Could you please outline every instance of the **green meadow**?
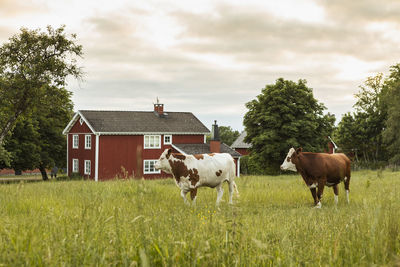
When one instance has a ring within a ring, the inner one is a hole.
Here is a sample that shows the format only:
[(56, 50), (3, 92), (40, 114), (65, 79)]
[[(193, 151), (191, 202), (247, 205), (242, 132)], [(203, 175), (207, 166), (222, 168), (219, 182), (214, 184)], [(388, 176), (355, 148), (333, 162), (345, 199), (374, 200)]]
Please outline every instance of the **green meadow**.
[(387, 171), (358, 171), (352, 173), (350, 188), (350, 204), (346, 203), (343, 184), (339, 188), (339, 204), (335, 206), (332, 188), (325, 188), (322, 209), (314, 209), (311, 194), (299, 175), (263, 176), (245, 176), (236, 179), (240, 195), (234, 197), (234, 205), (228, 205), (228, 185), (224, 185), (224, 200), (219, 207), (215, 207), (216, 189), (199, 188), (196, 206), (186, 206), (180, 196), (179, 191), (172, 179), (162, 180), (119, 180), (97, 183), (90, 181), (65, 181), (7, 184), (0, 184), (0, 266), (250, 266), (391, 266), (400, 265), (400, 173)]

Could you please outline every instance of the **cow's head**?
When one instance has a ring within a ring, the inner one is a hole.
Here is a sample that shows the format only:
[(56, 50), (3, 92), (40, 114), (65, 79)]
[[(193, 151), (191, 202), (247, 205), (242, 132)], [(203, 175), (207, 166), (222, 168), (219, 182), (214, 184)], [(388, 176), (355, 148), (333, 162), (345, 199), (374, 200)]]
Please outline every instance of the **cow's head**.
[(294, 148), (290, 148), (290, 149), (281, 166), (280, 165), (281, 170), (288, 170), (292, 171), (297, 172), (297, 169), (295, 164), (298, 162), (298, 156), (300, 152), (301, 154), (302, 148), (299, 148), (295, 150)]
[(170, 158), (172, 153), (172, 149), (170, 147), (169, 149), (165, 149), (165, 150), (161, 155), (154, 167), (158, 170), (161, 170), (167, 173), (172, 173), (171, 167), (169, 161)]

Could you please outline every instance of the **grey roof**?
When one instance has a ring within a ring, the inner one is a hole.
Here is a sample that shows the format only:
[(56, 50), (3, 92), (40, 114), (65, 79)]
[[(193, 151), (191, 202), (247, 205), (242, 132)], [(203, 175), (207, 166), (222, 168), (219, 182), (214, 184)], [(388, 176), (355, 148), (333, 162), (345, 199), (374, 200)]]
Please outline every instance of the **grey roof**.
[(244, 143), (244, 138), (245, 138), (247, 134), (246, 131), (242, 131), (242, 132), (239, 137), (235, 140), (231, 146), (231, 148), (244, 148), (246, 149), (251, 147), (251, 144), (249, 144), (245, 142)]
[[(179, 150), (184, 152), (187, 154), (205, 154), (210, 153), (210, 144), (206, 144), (202, 143), (203, 144), (173, 144), (173, 146), (178, 148)], [(220, 152), (223, 153), (229, 153), (232, 157), (237, 158), (242, 156), (241, 154), (236, 151), (232, 149), (227, 145), (223, 143), (221, 143)]]
[(104, 111), (82, 110), (79, 112), (93, 128), (95, 132), (108, 133), (190, 133), (209, 133), (209, 131), (202, 122), (197, 119), (191, 112), (167, 112), (167, 115), (161, 116), (152, 111), (148, 112), (140, 111)]

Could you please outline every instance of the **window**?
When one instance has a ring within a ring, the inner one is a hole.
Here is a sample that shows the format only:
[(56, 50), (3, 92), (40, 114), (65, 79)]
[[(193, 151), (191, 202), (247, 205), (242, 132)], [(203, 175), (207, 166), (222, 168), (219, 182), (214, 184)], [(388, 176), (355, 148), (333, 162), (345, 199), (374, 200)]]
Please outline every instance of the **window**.
[(168, 145), (172, 144), (172, 135), (164, 135), (164, 145)]
[(85, 149), (91, 149), (91, 135), (85, 135)]
[(157, 161), (158, 160), (144, 160), (144, 174), (158, 174), (162, 172), (160, 170), (156, 170), (154, 166)]
[(83, 123), (83, 119), (81, 117), (79, 121), (80, 123), (81, 126)]
[(84, 174), (89, 175), (90, 175), (91, 171), (91, 161), (89, 160), (85, 160), (84, 163), (85, 163)]
[(159, 135), (145, 135), (144, 138), (144, 148), (147, 149), (157, 149), (161, 148), (161, 136)]
[(79, 136), (77, 135), (73, 135), (73, 141), (72, 148), (78, 148), (79, 144)]
[(72, 162), (72, 172), (74, 173), (78, 173), (79, 171), (79, 163), (78, 159), (73, 159)]

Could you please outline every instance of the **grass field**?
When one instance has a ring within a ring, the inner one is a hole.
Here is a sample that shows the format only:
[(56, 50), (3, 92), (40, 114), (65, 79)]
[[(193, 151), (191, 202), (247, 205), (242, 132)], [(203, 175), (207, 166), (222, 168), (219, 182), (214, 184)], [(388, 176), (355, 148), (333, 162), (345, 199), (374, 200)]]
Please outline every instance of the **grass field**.
[(172, 179), (147, 181), (135, 180), (102, 182), (76, 181), (0, 184), (0, 266), (32, 265), (37, 266), (162, 266), (324, 266), (392, 266), (400, 264), (400, 172), (359, 171), (353, 173), (350, 188), (350, 204), (346, 204), (343, 184), (339, 191), (339, 205), (335, 206), (331, 187), (325, 190), (322, 209), (312, 209), (312, 196), (299, 175), (292, 175), (253, 177), (241, 177), (236, 180), (241, 196), (234, 198), (235, 204), (231, 206), (227, 204), (227, 184), (223, 200), (219, 208), (215, 208), (216, 191), (208, 188), (199, 189), (196, 207), (185, 206)]

